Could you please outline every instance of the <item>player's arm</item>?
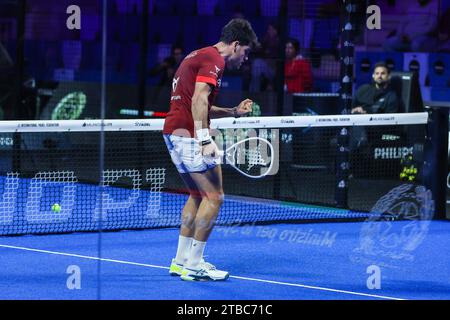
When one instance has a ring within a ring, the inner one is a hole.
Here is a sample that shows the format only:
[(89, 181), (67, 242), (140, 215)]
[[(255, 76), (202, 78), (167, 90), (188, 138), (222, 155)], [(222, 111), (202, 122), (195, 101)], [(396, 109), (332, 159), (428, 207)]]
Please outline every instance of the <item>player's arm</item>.
[[(199, 133), (199, 130), (208, 129), (208, 103), (209, 105), (208, 97), (211, 91), (211, 87), (208, 83), (200, 82), (195, 82), (195, 88), (194, 93), (192, 97), (192, 101), (191, 110), (194, 122), (194, 126), (196, 133)], [(198, 139), (201, 139), (201, 137), (197, 136)]]
[(233, 108), (227, 108), (215, 106), (212, 106), (210, 112), (210, 117), (212, 118), (233, 117), (239, 117), (247, 114), (251, 112), (252, 111), (252, 107), (253, 101), (249, 99), (245, 99), (237, 106)]
[(213, 118), (233, 117), (238, 116), (235, 114), (236, 108), (237, 107), (232, 108), (228, 108), (215, 106), (212, 106), (210, 110), (210, 117)]
[(217, 156), (218, 150), (216, 145), (210, 136), (208, 126), (208, 106), (209, 104), (208, 97), (211, 91), (211, 87), (208, 83), (200, 82), (196, 82), (195, 87), (194, 93), (192, 99), (192, 103), (191, 107), (194, 124), (195, 133), (196, 137), (201, 145), (202, 149), (202, 156)]

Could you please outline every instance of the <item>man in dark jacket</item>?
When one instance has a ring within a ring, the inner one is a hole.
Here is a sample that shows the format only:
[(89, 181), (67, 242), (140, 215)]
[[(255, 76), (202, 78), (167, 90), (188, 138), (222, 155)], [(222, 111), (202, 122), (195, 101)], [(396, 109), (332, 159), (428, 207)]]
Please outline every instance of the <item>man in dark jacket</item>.
[(390, 72), (386, 64), (380, 62), (375, 65), (373, 76), (373, 83), (362, 85), (357, 91), (353, 99), (351, 113), (356, 113), (363, 114), (370, 113), (368, 114), (377, 113), (394, 113), (401, 112), (401, 103), (395, 91), (391, 87), (389, 82)]
[[(395, 91), (390, 85), (390, 71), (385, 63), (380, 62), (375, 65), (372, 77), (373, 79), (372, 83), (363, 85), (358, 89), (353, 99), (351, 113), (355, 114), (396, 113), (401, 112), (403, 108), (401, 100)], [(351, 130), (350, 145), (350, 150), (357, 150), (364, 146), (366, 146), (368, 142), (368, 133), (365, 127), (357, 126)], [(369, 135), (373, 135), (377, 132), (376, 128), (370, 130)]]

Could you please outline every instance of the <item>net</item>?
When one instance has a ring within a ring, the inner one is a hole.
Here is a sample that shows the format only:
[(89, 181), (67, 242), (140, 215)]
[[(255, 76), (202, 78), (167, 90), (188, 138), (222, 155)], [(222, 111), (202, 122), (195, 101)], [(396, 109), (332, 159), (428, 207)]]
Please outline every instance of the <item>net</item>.
[[(171, 160), (162, 136), (163, 119), (139, 120), (76, 120), (0, 121), (0, 235), (38, 233), (54, 233), (97, 230), (99, 220), (104, 230), (134, 229), (180, 226), (180, 211), (189, 196)], [(366, 219), (377, 200), (402, 183), (420, 184), (422, 162), (427, 119), (427, 113), (405, 114), (269, 117), (241, 118), (224, 118), (211, 121), (216, 144), (223, 149), (250, 136), (262, 137), (272, 144), (275, 156), (271, 172), (257, 181), (242, 174), (226, 162), (222, 165), (225, 200), (217, 221), (219, 225), (315, 220)], [(99, 172), (99, 148), (102, 128), (104, 132), (105, 146), (103, 173)]]

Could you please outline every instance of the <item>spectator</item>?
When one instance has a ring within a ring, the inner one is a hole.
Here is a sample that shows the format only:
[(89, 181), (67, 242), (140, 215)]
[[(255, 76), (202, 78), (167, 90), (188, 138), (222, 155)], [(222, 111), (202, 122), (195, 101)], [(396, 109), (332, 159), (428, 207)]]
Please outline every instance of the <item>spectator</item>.
[(373, 79), (373, 83), (363, 85), (357, 90), (352, 102), (352, 108), (351, 113), (358, 113), (362, 114), (371, 113), (393, 113), (400, 112), (401, 108), (401, 102), (397, 96), (397, 95), (390, 85), (390, 70), (384, 62), (379, 62), (374, 66)]
[(404, 15), (405, 19), (399, 26), (398, 28), (389, 34), (384, 44), (384, 49), (388, 51), (429, 51), (432, 47), (436, 45), (433, 35), (437, 27), (437, 0), (416, 0), (414, 1), (408, 1), (408, 6)]
[(255, 92), (260, 91), (273, 91), (276, 72), (276, 59), (279, 54), (279, 45), (280, 43), (277, 26), (271, 22), (268, 26), (266, 33), (262, 40), (260, 49), (255, 53), (256, 57), (252, 63), (250, 90)]
[(313, 80), (312, 75), (311, 66), (310, 62), (299, 54), (300, 48), (299, 41), (295, 39), (291, 39), (287, 41), (285, 49), (286, 62), (285, 63), (285, 88), (288, 93), (298, 93), (311, 92), (313, 87)]
[[(374, 66), (373, 79), (373, 83), (362, 85), (356, 92), (353, 99), (351, 113), (356, 114), (392, 113), (396, 113), (402, 111), (402, 103), (394, 89), (390, 85), (390, 70), (384, 62), (379, 62)], [(368, 141), (366, 128), (360, 126), (355, 126), (351, 131), (349, 147), (350, 145), (350, 150), (357, 150), (364, 146), (367, 146)]]
[(159, 64), (150, 70), (149, 74), (152, 76), (160, 76), (160, 79), (158, 83), (158, 87), (171, 87), (172, 83), (173, 77), (177, 69), (184, 57), (183, 48), (178, 45), (173, 45), (171, 52), (171, 56), (167, 57)]

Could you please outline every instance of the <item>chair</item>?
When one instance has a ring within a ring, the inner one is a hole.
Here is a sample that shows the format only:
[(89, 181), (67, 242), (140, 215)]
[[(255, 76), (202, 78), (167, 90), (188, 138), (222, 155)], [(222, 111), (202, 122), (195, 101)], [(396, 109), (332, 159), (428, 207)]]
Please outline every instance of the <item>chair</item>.
[(403, 104), (403, 112), (420, 112), (424, 111), (424, 106), (423, 104), (421, 91), (417, 75), (417, 73), (413, 72), (391, 72), (391, 84), (398, 96), (401, 100)]

